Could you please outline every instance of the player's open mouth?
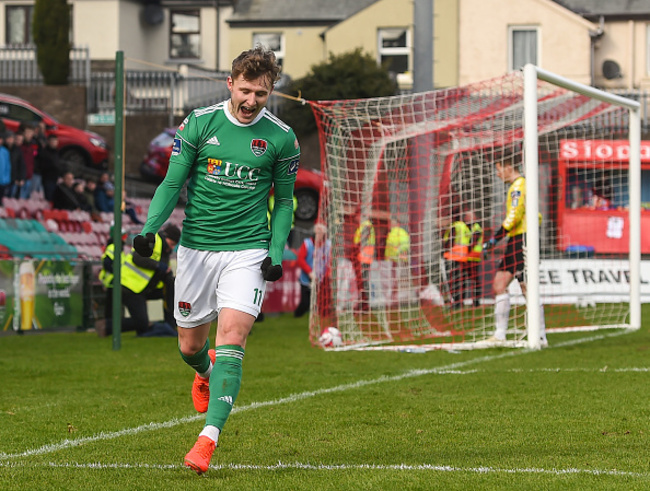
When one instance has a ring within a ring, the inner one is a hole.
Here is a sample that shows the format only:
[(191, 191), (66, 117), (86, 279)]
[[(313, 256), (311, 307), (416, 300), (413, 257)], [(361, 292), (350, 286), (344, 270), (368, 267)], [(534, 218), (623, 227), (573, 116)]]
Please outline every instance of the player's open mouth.
[(240, 110), (244, 113), (245, 116), (250, 116), (254, 114), (255, 110), (254, 108), (249, 108), (245, 106), (240, 106)]

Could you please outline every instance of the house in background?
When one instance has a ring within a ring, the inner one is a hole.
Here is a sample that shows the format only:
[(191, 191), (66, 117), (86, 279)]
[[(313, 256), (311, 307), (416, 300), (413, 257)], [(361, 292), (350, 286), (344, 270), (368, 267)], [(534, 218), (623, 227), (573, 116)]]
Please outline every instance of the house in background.
[[(609, 89), (645, 89), (650, 86), (650, 0), (240, 0), (69, 0), (72, 23), (70, 38), (73, 46), (88, 47), (93, 69), (110, 70), (117, 50), (124, 50), (127, 70), (154, 70), (187, 65), (211, 71), (229, 71), (232, 58), (259, 42), (275, 50), (286, 74), (293, 78), (303, 77), (315, 64), (328, 60), (330, 54), (340, 54), (360, 47), (381, 63), (387, 63), (404, 89), (408, 89), (413, 71), (414, 2), (431, 1), (434, 7), (433, 32), (433, 79), (435, 88), (456, 86), (500, 76), (529, 62), (576, 81)], [(31, 25), (34, 0), (0, 0), (0, 45), (23, 46), (32, 42)]]
[[(299, 78), (307, 74), (313, 65), (327, 61), (331, 53), (337, 55), (359, 48), (376, 58), (378, 63), (386, 63), (405, 89), (412, 83), (414, 19), (413, 0), (348, 0), (344, 1), (310, 0), (247, 0), (237, 2), (232, 17), (227, 21), (230, 28), (230, 57), (234, 58), (240, 50), (261, 43), (274, 49), (282, 61), (284, 72), (293, 78)], [(434, 52), (434, 81), (436, 86), (450, 86), (456, 84), (458, 52), (457, 32), (458, 0), (435, 0), (434, 5), (434, 35), (433, 44), (442, 48)]]
[[(331, 53), (339, 54), (359, 48), (376, 58), (378, 63), (386, 63), (406, 88), (410, 84), (413, 61), (413, 0), (89, 0), (70, 0), (72, 25), (71, 42), (74, 47), (88, 47), (93, 69), (108, 69), (114, 61), (116, 51), (123, 50), (127, 69), (142, 70), (183, 65), (191, 65), (208, 70), (230, 70), (230, 61), (242, 51), (260, 43), (274, 49), (286, 73), (293, 78), (303, 77), (314, 64), (326, 61)], [(449, 86), (457, 84), (458, 36), (458, 0), (435, 0), (434, 43), (442, 48), (435, 51), (434, 72), (436, 86)], [(0, 44), (7, 46), (24, 46), (32, 43), (31, 24), (34, 0), (1, 0), (0, 5)]]
[(582, 83), (608, 89), (647, 89), (650, 85), (650, 0), (502, 0), (459, 0), (459, 69), (458, 80), (460, 85), (500, 76), (507, 72), (518, 69), (527, 63), (533, 63), (547, 70)]
[[(114, 61), (117, 51), (124, 51), (127, 69), (152, 70), (151, 64), (166, 67), (189, 64), (209, 70), (228, 69), (230, 61), (224, 58), (229, 53), (226, 19), (231, 15), (233, 0), (181, 0), (173, 1), (151, 0), (69, 0), (71, 15), (71, 44), (76, 47), (88, 47), (94, 68), (110, 67)], [(2, 0), (0, 4), (0, 44), (7, 46), (23, 46), (33, 43), (31, 23), (34, 0)], [(134, 60), (143, 60), (146, 64)]]

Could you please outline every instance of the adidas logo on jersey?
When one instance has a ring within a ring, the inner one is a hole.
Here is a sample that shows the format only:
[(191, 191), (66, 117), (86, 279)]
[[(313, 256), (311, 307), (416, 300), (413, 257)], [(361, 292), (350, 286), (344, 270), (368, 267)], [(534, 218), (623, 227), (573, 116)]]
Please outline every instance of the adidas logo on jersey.
[(219, 146), (221, 144), (216, 136), (214, 136), (209, 139), (208, 139), (206, 143), (211, 145), (215, 145)]
[(231, 396), (222, 396), (217, 399), (225, 402), (231, 406), (233, 405), (233, 400)]

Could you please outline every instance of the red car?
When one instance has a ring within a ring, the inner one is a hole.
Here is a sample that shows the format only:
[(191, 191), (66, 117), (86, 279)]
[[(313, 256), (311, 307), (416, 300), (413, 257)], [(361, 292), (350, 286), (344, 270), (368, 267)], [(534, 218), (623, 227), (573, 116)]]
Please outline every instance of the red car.
[[(323, 183), (322, 174), (318, 171), (301, 168), (297, 172), (294, 194), (297, 199), (297, 208), (295, 213), (296, 219), (310, 221), (317, 218), (319, 199)], [(144, 157), (140, 167), (140, 173), (145, 179), (157, 182), (163, 181), (167, 171), (172, 149), (173, 141), (177, 128), (167, 128), (150, 142), (147, 153)]]
[(49, 114), (35, 107), (26, 100), (10, 95), (0, 93), (0, 118), (7, 129), (16, 133), (21, 123), (27, 123), (36, 126), (41, 122), (45, 123), (47, 134), (56, 134), (59, 140), (59, 152), (62, 159), (73, 164), (101, 169), (106, 169), (108, 162), (108, 147), (105, 140), (96, 133), (76, 128), (59, 122)]

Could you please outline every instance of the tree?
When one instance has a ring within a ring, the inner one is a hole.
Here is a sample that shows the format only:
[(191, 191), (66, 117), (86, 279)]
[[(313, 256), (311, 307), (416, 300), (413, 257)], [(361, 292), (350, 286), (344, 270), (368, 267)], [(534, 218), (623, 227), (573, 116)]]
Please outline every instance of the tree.
[(68, 83), (70, 64), (69, 60), (70, 44), (69, 40), (70, 22), (70, 10), (66, 0), (36, 0), (34, 6), (33, 23), (32, 27), (34, 40), (37, 50), (37, 63), (46, 85), (64, 85)]
[[(290, 95), (300, 94), (302, 98), (309, 100), (330, 100), (353, 99), (387, 96), (395, 94), (397, 87), (385, 66), (378, 65), (374, 57), (369, 54), (363, 54), (361, 47), (352, 51), (338, 55), (330, 54), (328, 61), (312, 66), (310, 72), (304, 77), (291, 82), (287, 90)], [(311, 109), (307, 106), (301, 106), (293, 102), (287, 102), (281, 116), (296, 132), (299, 137), (315, 132), (316, 126)]]

